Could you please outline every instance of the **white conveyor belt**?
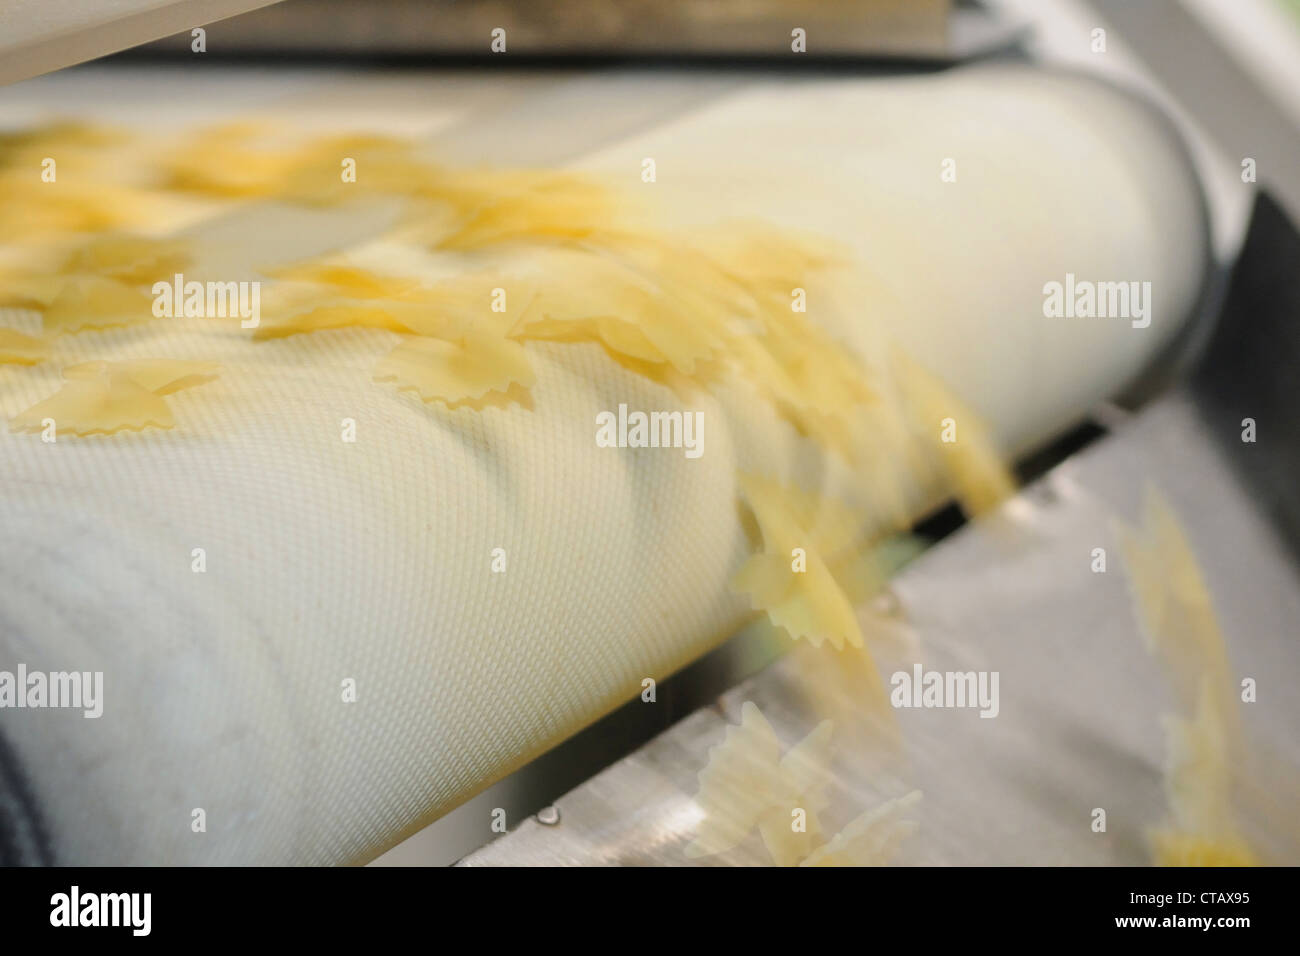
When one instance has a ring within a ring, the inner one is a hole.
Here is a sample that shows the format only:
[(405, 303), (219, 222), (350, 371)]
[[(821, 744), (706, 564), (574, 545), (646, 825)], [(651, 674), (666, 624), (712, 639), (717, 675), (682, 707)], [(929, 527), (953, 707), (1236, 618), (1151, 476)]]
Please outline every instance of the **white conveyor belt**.
[[(593, 443), (594, 413), (605, 408), (677, 408), (671, 392), (623, 369), (593, 345), (532, 344), (535, 407), (448, 412), (375, 385), (369, 371), (394, 341), (387, 332), (355, 330), (249, 345), (232, 337), (219, 380), (173, 398), (179, 430), (45, 445), (32, 436), (0, 432), (0, 668), (104, 671), (104, 716), (92, 721), (67, 711), (0, 711), (0, 726), (41, 812), (53, 859), (63, 863), (362, 863), (633, 696), (644, 676), (665, 676), (717, 644), (747, 619), (747, 603), (727, 586), (747, 551), (736, 508), (738, 471), (785, 475), (851, 500), (875, 487), (800, 439), (749, 391), (722, 388), (707, 400), (707, 454), (612, 454)], [(251, 114), (330, 129), (395, 129), (471, 154), (478, 136), (496, 163), (529, 163), (560, 143), (556, 163), (624, 176), (682, 226), (748, 217), (830, 236), (850, 245), (871, 277), (868, 297), (837, 302), (836, 325), (849, 336), (879, 321), (989, 421), (1008, 452), (1040, 444), (1131, 383), (1178, 337), (1197, 300), (1208, 253), (1200, 190), (1177, 141), (1146, 106), (1093, 82), (1018, 67), (909, 78), (725, 79), (657, 74), (489, 78), (451, 74), (88, 69), (74, 70), (0, 91), (0, 126), (71, 115), (164, 130)], [(1044, 317), (1043, 285), (1067, 277), (1152, 283), (1152, 321)], [(76, 336), (84, 357), (191, 354), (200, 333), (177, 321), (158, 330)], [(331, 229), (364, 237), (371, 224), (297, 220), (247, 234), (248, 257), (287, 257)], [(55, 390), (59, 372), (0, 366), (0, 412), (10, 417)], [(358, 421), (357, 444), (339, 443), (340, 418)], [(509, 573), (489, 573), (494, 547), (508, 551)], [(358, 702), (340, 703), (340, 681), (356, 679)], [(206, 548), (207, 573), (191, 573), (192, 548)], [(657, 183), (639, 182), (643, 158), (656, 159)], [(207, 832), (191, 832), (193, 808), (206, 810)], [(956, 183), (941, 180), (944, 160), (955, 160)]]

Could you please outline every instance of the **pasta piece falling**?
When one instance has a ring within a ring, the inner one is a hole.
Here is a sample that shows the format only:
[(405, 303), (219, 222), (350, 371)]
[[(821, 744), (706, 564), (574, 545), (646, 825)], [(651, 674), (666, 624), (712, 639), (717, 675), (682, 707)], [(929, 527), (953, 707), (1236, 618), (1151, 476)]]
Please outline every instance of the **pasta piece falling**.
[[(813, 836), (821, 830), (817, 814), (824, 806), (823, 792), (829, 780), (831, 723), (825, 720), (782, 758), (779, 739), (755, 703), (743, 703), (741, 725), (728, 727), (722, 743), (710, 749), (708, 764), (699, 772), (700, 790), (695, 800), (705, 814), (696, 837), (685, 848), (686, 857), (694, 859), (725, 852), (739, 845), (756, 827), (776, 865), (792, 866), (811, 852)], [(793, 826), (797, 814), (803, 813), (803, 827)]]
[(1165, 498), (1153, 488), (1146, 489), (1142, 526), (1136, 529), (1121, 525), (1118, 529), (1132, 596), (1148, 651), (1159, 660), (1171, 676), (1181, 709), (1190, 714), (1197, 706), (1206, 680), (1226, 699), (1219, 701), (1225, 714), (1229, 711), (1231, 679), (1226, 647), (1196, 556), (1173, 510)]
[(793, 573), (790, 558), (780, 554), (758, 554), (749, 558), (734, 578), (732, 584), (735, 590), (749, 595), (753, 606), (765, 612), (772, 623), (788, 632), (791, 637), (808, 639), (815, 647), (827, 641), (838, 650), (847, 645), (863, 649), (864, 644), (853, 606), (819, 555), (812, 551), (806, 551), (806, 570)]
[(845, 252), (835, 243), (822, 236), (807, 234), (796, 234), (761, 222), (741, 221), (721, 224), (708, 230), (699, 231), (693, 249), (697, 254), (706, 256), (723, 272), (743, 282), (750, 283), (758, 279), (766, 290), (772, 294), (786, 295), (792, 287), (799, 286), (810, 274), (850, 261)]
[[(978, 417), (956, 398), (932, 375), (911, 359), (900, 348), (892, 350), (891, 363), (896, 372), (896, 380), (903, 386), (907, 411), (919, 431), (939, 455), (949, 485), (966, 512), (973, 516), (984, 515), (1012, 494), (1015, 482)], [(946, 421), (952, 429), (951, 440), (944, 434)]]
[(1188, 832), (1172, 829), (1157, 829), (1148, 833), (1156, 865), (1174, 867), (1242, 867), (1259, 865), (1259, 860), (1247, 844), (1237, 836), (1209, 838)]
[(694, 375), (697, 363), (712, 358), (722, 346), (723, 340), (700, 313), (692, 313), (680, 299), (675, 299), (659, 285), (611, 257), (595, 251), (567, 250), (547, 252), (538, 262), (545, 279), (536, 284), (535, 295), (515, 332), (518, 337), (572, 342), (597, 341), (620, 363), (671, 364), (679, 373)]
[(1169, 812), (1166, 822), (1147, 832), (1156, 865), (1253, 865), (1258, 860), (1238, 832), (1232, 807), (1233, 751), (1242, 746), (1235, 710), (1226, 648), (1196, 557), (1170, 505), (1157, 491), (1147, 489), (1142, 526), (1136, 530), (1121, 525), (1119, 530), (1133, 597), (1147, 645), (1172, 676), (1180, 713), (1164, 717), (1167, 745), (1165, 783)]
[(1156, 864), (1165, 866), (1254, 865), (1257, 860), (1247, 844), (1236, 832), (1231, 803), (1231, 775), (1229, 737), (1216, 695), (1207, 682), (1193, 718), (1167, 716), (1164, 721), (1167, 741), (1166, 788), (1170, 808), (1169, 821), (1148, 833)]
[(922, 792), (915, 790), (903, 796), (886, 802), (865, 812), (847, 825), (826, 844), (812, 853), (800, 866), (883, 866), (889, 863), (902, 842), (916, 832), (919, 824), (903, 815), (921, 800)]
[(59, 433), (86, 436), (99, 434), (110, 435), (123, 430), (138, 431), (148, 427), (171, 429), (174, 423), (171, 410), (162, 396), (201, 384), (215, 377), (219, 366), (206, 362), (149, 359), (119, 362), (90, 362), (63, 368), (64, 386), (56, 394), (30, 407), (9, 421), (11, 431), (40, 431), (52, 420)]
[(845, 567), (859, 568), (845, 556), (857, 557), (857, 533), (864, 522), (841, 504), (818, 501), (804, 492), (753, 476), (741, 476), (742, 494), (755, 516), (762, 538), (762, 551), (748, 559), (732, 581), (733, 589), (749, 595), (753, 607), (766, 612), (770, 620), (796, 638), (806, 638), (816, 646), (827, 640), (835, 649), (865, 647), (853, 602), (831, 568), (838, 561), (845, 561)]
[(741, 724), (728, 727), (722, 743), (710, 749), (708, 762), (699, 774), (700, 789), (694, 801), (705, 814), (696, 836), (684, 850), (690, 860), (734, 850), (756, 828), (776, 865), (818, 866), (883, 865), (889, 862), (899, 844), (916, 830), (916, 824), (904, 816), (922, 797), (918, 790), (863, 813), (823, 846), (815, 845), (821, 831), (820, 816), (826, 809), (825, 793), (830, 781), (832, 723), (824, 720), (802, 741), (781, 757), (780, 741), (754, 702), (743, 703)]

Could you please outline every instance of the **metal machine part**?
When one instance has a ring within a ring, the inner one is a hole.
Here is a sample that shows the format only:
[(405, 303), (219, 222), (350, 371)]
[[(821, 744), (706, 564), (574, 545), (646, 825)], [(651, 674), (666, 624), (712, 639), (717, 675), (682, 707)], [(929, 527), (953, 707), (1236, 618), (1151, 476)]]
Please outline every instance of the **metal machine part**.
[(184, 31), (188, 39), (191, 28), (241, 14), (276, 0), (102, 0), (92, 4), (71, 0), (3, 0), (0, 4), (0, 86), (45, 73)]
[[(357, 55), (432, 58), (488, 56), (505, 52), (514, 57), (594, 57), (604, 59), (635, 57), (790, 57), (793, 29), (802, 29), (813, 57), (949, 59), (974, 42), (985, 42), (997, 34), (977, 29), (991, 20), (964, 10), (956, 17), (952, 0), (827, 0), (795, 9), (781, 0), (599, 0), (491, 0), (470, 4), (444, 0), (292, 0), (222, 26), (222, 48), (237, 54)], [(156, 43), (154, 51), (187, 49), (183, 37)]]

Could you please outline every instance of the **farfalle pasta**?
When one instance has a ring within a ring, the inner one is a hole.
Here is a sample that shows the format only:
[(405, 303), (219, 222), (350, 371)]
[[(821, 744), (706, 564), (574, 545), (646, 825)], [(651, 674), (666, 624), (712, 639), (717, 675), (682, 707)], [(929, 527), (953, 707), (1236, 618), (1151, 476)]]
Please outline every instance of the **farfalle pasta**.
[(1234, 816), (1232, 794), (1233, 767), (1244, 747), (1234, 709), (1233, 685), (1225, 645), (1198, 562), (1170, 504), (1158, 491), (1147, 489), (1142, 524), (1137, 528), (1119, 527), (1133, 598), (1148, 649), (1169, 672), (1180, 710), (1163, 718), (1167, 745), (1165, 786), (1169, 809), (1167, 820), (1147, 833), (1156, 864), (1168, 866), (1236, 866), (1256, 864), (1258, 858), (1238, 832)]
[(171, 429), (174, 424), (173, 413), (163, 397), (212, 379), (219, 372), (214, 363), (156, 359), (113, 362), (97, 361), (66, 367), (61, 371), (66, 382), (55, 395), (28, 408), (10, 421), (11, 431), (42, 431), (49, 422), (60, 431), (80, 436), (112, 435), (121, 431), (139, 431), (146, 428)]

